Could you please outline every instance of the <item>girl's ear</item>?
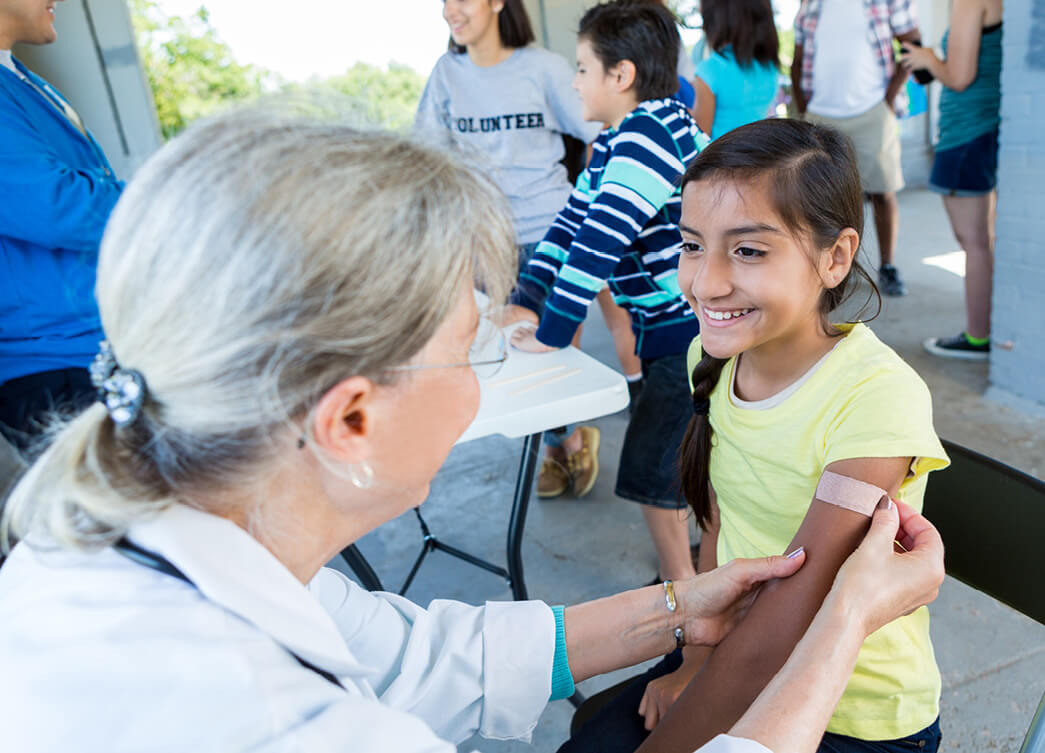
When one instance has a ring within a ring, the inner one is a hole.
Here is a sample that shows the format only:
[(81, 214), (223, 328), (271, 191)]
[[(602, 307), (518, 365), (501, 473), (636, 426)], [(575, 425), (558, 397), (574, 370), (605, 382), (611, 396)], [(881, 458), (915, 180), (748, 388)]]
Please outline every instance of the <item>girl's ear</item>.
[(859, 234), (852, 228), (846, 228), (841, 231), (833, 246), (826, 253), (822, 254), (819, 273), (824, 286), (829, 289), (837, 287), (848, 275), (853, 263), (860, 244)]

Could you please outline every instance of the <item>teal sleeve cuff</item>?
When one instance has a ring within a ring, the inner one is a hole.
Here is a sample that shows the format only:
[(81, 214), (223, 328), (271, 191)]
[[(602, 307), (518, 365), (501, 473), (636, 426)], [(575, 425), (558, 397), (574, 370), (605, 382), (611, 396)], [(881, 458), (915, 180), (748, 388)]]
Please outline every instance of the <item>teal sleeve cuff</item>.
[(573, 695), (575, 691), (575, 685), (569, 665), (566, 647), (564, 624), (564, 606), (552, 606), (555, 623), (555, 644), (553, 665), (552, 669), (550, 701), (566, 699)]

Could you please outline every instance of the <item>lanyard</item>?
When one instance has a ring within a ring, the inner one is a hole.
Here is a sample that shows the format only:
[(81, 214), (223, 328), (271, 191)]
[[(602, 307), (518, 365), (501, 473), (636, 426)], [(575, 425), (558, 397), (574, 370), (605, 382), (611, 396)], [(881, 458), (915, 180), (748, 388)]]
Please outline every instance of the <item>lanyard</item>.
[(48, 90), (50, 87), (42, 88), (20, 70), (14, 67), (13, 71), (18, 78), (32, 88), (66, 118), (69, 122), (88, 142), (92, 150), (98, 158), (99, 162), (107, 176), (112, 176), (111, 170), (104, 165), (105, 161), (104, 156), (87, 131), (79, 114), (62, 98)]
[[(138, 546), (124, 536), (112, 546), (116, 551), (137, 564), (152, 569), (183, 581), (196, 589), (196, 584), (187, 576), (168, 560), (157, 554)], [(344, 687), (335, 675), (309, 662), (288, 649), (285, 650), (303, 667), (314, 672), (333, 684), (343, 689)]]
[(21, 79), (36, 91), (53, 106), (60, 111), (83, 136), (87, 139), (87, 132), (79, 115), (70, 105), (39, 86), (30, 78), (19, 71), (16, 71)]

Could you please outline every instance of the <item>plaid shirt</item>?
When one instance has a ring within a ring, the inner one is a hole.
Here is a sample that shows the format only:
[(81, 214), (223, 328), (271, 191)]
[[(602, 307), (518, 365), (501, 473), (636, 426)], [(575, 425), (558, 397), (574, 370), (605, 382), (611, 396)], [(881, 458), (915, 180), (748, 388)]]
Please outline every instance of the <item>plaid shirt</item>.
[[(893, 38), (918, 28), (915, 0), (861, 0), (868, 25), (868, 41), (876, 52), (886, 86), (892, 77), (895, 69), (893, 45)], [(803, 0), (794, 22), (794, 44), (803, 46), (803, 58), (801, 62), (801, 87), (808, 101), (813, 90), (813, 76), (816, 29), (818, 25), (822, 0)], [(906, 92), (901, 87), (893, 106), (902, 114), (906, 112), (907, 104)]]

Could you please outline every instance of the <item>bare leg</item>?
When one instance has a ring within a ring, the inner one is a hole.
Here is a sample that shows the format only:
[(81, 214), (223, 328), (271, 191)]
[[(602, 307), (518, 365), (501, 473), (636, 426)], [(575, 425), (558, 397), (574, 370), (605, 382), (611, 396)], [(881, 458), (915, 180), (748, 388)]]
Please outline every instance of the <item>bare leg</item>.
[(879, 241), (880, 259), (880, 264), (893, 264), (894, 254), (898, 232), (898, 204), (895, 192), (879, 194), (868, 194), (872, 207), (876, 233)]
[(659, 559), (659, 577), (673, 580), (694, 577), (696, 572), (692, 561), (689, 540), (689, 529), (688, 508), (676, 510), (645, 505), (640, 505)]
[(966, 333), (972, 337), (983, 338), (990, 336), (990, 320), (993, 268), (995, 192), (986, 195), (969, 197), (945, 196), (943, 200), (955, 237), (966, 254), (965, 283)]
[(634, 333), (631, 327), (631, 318), (627, 311), (617, 305), (613, 300), (608, 287), (598, 292), (597, 299), (604, 319), (613, 338), (617, 356), (624, 374), (628, 376), (641, 373), (642, 368), (640, 358), (635, 354), (636, 346)]

